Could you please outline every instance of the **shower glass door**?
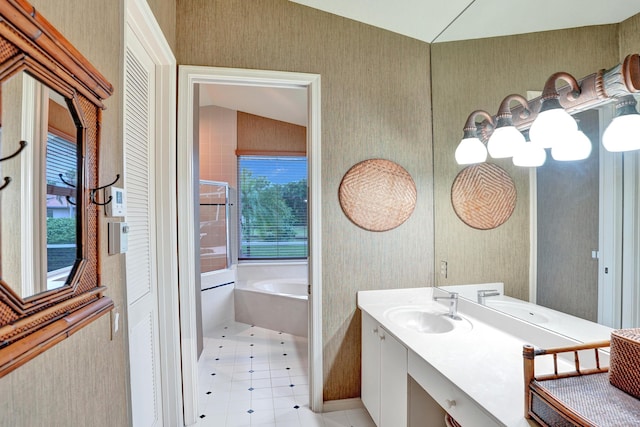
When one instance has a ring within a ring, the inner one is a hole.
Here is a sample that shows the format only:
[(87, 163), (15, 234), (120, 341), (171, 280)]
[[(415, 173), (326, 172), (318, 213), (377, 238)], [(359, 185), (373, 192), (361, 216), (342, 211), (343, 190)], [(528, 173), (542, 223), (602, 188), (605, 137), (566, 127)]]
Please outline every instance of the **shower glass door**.
[(200, 180), (199, 188), (200, 240), (201, 273), (205, 273), (229, 268), (231, 264), (231, 259), (229, 247), (229, 187), (227, 183), (214, 181)]

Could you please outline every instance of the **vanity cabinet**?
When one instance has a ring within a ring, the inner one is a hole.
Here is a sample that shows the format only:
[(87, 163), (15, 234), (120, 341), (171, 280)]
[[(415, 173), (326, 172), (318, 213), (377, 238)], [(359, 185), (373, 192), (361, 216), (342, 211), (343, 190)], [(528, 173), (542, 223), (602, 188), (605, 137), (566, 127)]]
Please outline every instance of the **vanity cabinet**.
[[(429, 396), (434, 401), (454, 418), (458, 422), (463, 426), (490, 427), (497, 427), (503, 425), (489, 413), (475, 403), (470, 397), (443, 375), (417, 355), (411, 350), (408, 356), (408, 371), (417, 383)], [(441, 418), (440, 411), (436, 411), (433, 417), (434, 419)]]
[(407, 349), (367, 313), (362, 312), (362, 346), (361, 397), (364, 405), (378, 427), (401, 427), (407, 425), (407, 399), (408, 395), (407, 370)]

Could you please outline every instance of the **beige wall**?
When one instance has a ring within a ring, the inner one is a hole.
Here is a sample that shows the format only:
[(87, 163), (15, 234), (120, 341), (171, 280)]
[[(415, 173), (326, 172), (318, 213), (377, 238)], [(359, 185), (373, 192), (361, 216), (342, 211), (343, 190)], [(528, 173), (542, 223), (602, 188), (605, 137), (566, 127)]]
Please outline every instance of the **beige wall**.
[(306, 127), (271, 119), (242, 112), (238, 112), (238, 150), (251, 153), (270, 152), (299, 153), (303, 156), (306, 152)]
[(529, 190), (528, 169), (513, 167), (510, 159), (489, 159), (494, 163), (506, 169), (515, 180), (517, 192), (517, 205), (511, 218), (503, 225), (493, 230), (481, 231), (470, 228), (460, 221), (453, 211), (450, 200), (451, 184), (462, 167), (458, 166), (453, 157), (454, 151), (462, 136), (462, 129), (469, 113), (481, 108), (495, 115), (502, 99), (511, 92), (526, 96), (526, 90), (542, 90), (546, 78), (557, 71), (566, 71), (579, 78), (619, 63), (617, 24), (495, 38), (437, 44), (432, 45), (432, 55), (435, 197), (435, 261), (437, 265), (442, 260), (448, 261), (448, 278), (436, 275), (436, 282), (440, 285), (499, 281), (505, 283), (505, 294), (528, 300), (529, 236)]
[[(123, 333), (110, 340), (110, 316), (104, 316), (90, 325), (0, 380), (0, 389), (12, 391), (0, 393), (0, 413), (9, 414), (9, 420), (3, 415), (0, 424), (8, 426), (32, 426), (45, 424), (49, 426), (73, 426), (92, 425), (101, 426), (126, 425), (128, 417), (127, 411), (125, 342)], [(102, 145), (100, 152), (100, 181), (107, 181), (120, 172), (122, 159), (119, 107), (121, 29), (122, 9), (102, 0), (90, 0), (79, 2), (72, 0), (33, 0), (32, 5), (48, 20), (116, 87), (116, 94), (105, 102), (107, 109), (103, 112)], [(104, 238), (100, 241), (102, 282), (108, 289), (107, 294), (121, 307), (124, 299), (124, 266), (121, 257), (107, 257), (107, 242)], [(103, 218), (100, 227), (101, 236), (106, 236), (106, 222)], [(110, 414), (104, 417), (95, 414)]]
[(226, 182), (233, 188), (237, 188), (237, 161), (235, 153), (237, 146), (238, 126), (237, 111), (215, 106), (200, 107), (199, 126), (199, 173), (200, 179)]
[[(432, 169), (430, 116), (429, 45), (424, 43), (283, 0), (264, 0), (260, 2), (193, 0), (178, 3), (177, 56), (179, 64), (202, 65), (304, 72), (321, 74), (322, 106), (322, 161), (323, 329), (325, 400), (354, 397), (360, 395), (360, 317), (356, 309), (356, 291), (368, 289), (430, 285), (433, 273)], [(376, 156), (400, 163), (414, 178), (418, 191), (418, 203), (415, 211), (405, 224), (389, 232), (375, 233), (358, 228), (342, 214), (337, 195), (341, 177), (356, 163)]]
[(622, 61), (628, 54), (635, 53), (640, 53), (640, 13), (619, 24), (619, 40), (620, 38), (619, 47), (619, 60)]
[(173, 52), (176, 52), (176, 6), (177, 0), (146, 0), (156, 19), (163, 32), (166, 39)]

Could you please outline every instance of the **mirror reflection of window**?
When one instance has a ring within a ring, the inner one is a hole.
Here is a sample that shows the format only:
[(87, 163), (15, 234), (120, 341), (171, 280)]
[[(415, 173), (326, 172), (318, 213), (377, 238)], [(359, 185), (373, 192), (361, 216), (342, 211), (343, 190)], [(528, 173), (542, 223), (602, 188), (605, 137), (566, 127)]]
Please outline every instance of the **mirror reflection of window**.
[(47, 141), (46, 168), (47, 194), (46, 199), (47, 255), (47, 289), (54, 289), (64, 284), (77, 258), (76, 234), (77, 215), (75, 203), (76, 193), (75, 189), (77, 178), (77, 147), (75, 143), (53, 134), (49, 132)]
[(46, 203), (44, 215), (46, 219), (46, 286), (46, 290), (55, 289), (65, 284), (77, 258), (77, 231), (76, 188), (78, 184), (78, 147), (76, 143), (76, 128), (70, 113), (63, 98), (54, 91), (47, 90), (48, 100), (47, 107), (46, 160), (45, 175), (46, 185)]

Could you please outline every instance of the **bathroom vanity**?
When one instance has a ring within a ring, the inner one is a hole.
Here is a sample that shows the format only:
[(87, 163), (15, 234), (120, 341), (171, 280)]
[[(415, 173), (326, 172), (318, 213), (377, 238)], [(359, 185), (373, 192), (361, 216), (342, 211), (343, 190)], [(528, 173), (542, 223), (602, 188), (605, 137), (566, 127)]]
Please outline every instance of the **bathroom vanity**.
[[(451, 301), (446, 298), (435, 301), (434, 297), (446, 297), (450, 294), (442, 288), (420, 288), (358, 292), (358, 306), (362, 312), (362, 401), (378, 427), (419, 426), (445, 426), (446, 412), (463, 426), (526, 426), (538, 424), (525, 418), (522, 348), (525, 343), (540, 347), (560, 347), (587, 341), (609, 340), (611, 329), (591, 322), (518, 300), (503, 296), (502, 284), (454, 286), (447, 291), (459, 293), (457, 312), (461, 320), (454, 320), (448, 317)], [(485, 298), (486, 305), (476, 303), (472, 296), (482, 289), (495, 289), (500, 295)], [(491, 304), (501, 304), (501, 311), (491, 308)], [(554, 330), (555, 325), (561, 328), (561, 332)]]

